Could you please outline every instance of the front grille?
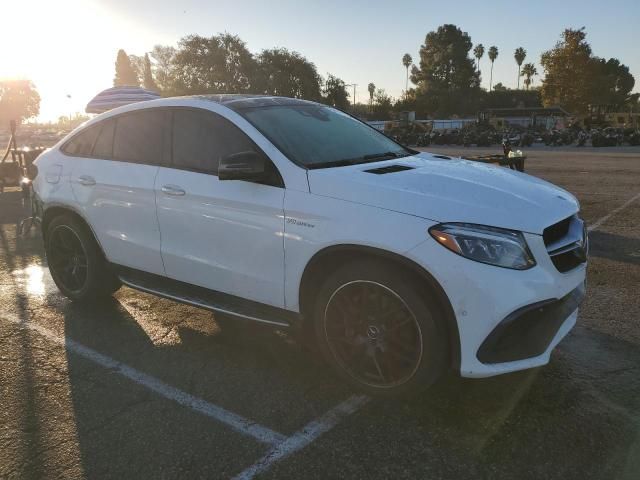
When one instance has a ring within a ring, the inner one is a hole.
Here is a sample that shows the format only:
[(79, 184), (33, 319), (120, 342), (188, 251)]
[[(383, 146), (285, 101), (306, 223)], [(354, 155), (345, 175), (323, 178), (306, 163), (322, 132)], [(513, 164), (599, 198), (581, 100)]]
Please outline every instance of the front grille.
[(543, 239), (550, 257), (554, 265), (559, 272), (564, 273), (572, 270), (587, 261), (588, 241), (587, 233), (584, 222), (576, 215), (575, 215), (546, 228), (543, 233)]
[(551, 244), (560, 240), (567, 235), (571, 222), (574, 217), (573, 216), (565, 219), (555, 224), (548, 227), (544, 230), (543, 235), (544, 242), (547, 247)]

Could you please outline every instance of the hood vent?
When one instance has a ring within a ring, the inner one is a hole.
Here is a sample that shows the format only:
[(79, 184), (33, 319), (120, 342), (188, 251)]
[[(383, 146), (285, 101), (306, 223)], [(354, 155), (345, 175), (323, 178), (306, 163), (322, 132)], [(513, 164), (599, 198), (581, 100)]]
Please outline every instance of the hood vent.
[(364, 172), (380, 175), (414, 169), (415, 168), (410, 166), (404, 165), (391, 165), (383, 167), (367, 170)]

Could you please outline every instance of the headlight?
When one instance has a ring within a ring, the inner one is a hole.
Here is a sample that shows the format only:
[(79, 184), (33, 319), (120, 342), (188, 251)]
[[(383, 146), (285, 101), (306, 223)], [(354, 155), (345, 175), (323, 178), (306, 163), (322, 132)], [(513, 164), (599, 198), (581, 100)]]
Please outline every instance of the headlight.
[(479, 225), (458, 223), (450, 223), (437, 225), (430, 228), (429, 232), (436, 241), (453, 252), (469, 259), (483, 263), (511, 269), (524, 270), (533, 267), (536, 263), (521, 232)]

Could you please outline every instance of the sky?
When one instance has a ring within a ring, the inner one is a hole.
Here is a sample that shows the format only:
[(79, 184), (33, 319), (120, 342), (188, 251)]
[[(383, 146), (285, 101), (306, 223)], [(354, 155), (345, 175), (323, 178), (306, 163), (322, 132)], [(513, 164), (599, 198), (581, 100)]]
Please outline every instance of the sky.
[[(366, 86), (371, 82), (395, 98), (401, 95), (405, 85), (405, 69), (400, 61), (404, 53), (408, 53), (419, 63), (419, 50), (428, 32), (445, 23), (453, 23), (469, 34), (474, 45), (497, 46), (500, 54), (494, 65), (493, 82), (516, 87), (517, 66), (513, 58), (514, 49), (521, 46), (528, 52), (525, 63), (534, 62), (541, 75), (540, 53), (553, 47), (564, 29), (586, 27), (587, 37), (596, 56), (619, 58), (636, 78), (635, 92), (640, 90), (640, 0), (571, 0), (501, 1), (359, 0), (344, 1), (241, 0), (11, 0), (2, 6), (3, 26), (0, 30), (0, 78), (28, 78), (34, 82), (42, 98), (39, 120), (48, 121), (83, 110), (86, 104), (98, 92), (112, 85), (117, 50), (123, 48), (129, 54), (144, 55), (156, 44), (175, 45), (182, 36), (193, 34), (209, 36), (226, 31), (240, 36), (254, 54), (265, 48), (283, 47), (300, 52), (315, 64), (321, 75), (334, 74), (349, 84), (357, 83), (356, 101), (365, 101)], [(486, 54), (481, 61), (482, 85), (488, 88), (490, 64)], [(541, 77), (535, 77), (534, 86), (539, 85)], [(24, 34), (25, 25), (29, 25), (30, 33)]]

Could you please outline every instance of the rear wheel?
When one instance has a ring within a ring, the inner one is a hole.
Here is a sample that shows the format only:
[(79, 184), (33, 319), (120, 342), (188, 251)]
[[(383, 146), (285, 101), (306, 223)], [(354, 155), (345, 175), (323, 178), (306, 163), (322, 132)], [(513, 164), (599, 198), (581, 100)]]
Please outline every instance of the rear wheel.
[(121, 286), (120, 282), (110, 269), (92, 233), (81, 221), (70, 215), (60, 215), (52, 220), (48, 226), (45, 247), (50, 272), (54, 281), (63, 294), (72, 300), (79, 301), (93, 300), (109, 296)]
[(340, 268), (326, 279), (319, 292), (314, 313), (315, 331), (319, 346), (325, 357), (341, 375), (357, 387), (375, 395), (400, 395), (421, 390), (435, 382), (446, 368), (446, 338), (438, 322), (438, 312), (425, 289), (419, 288), (422, 284), (412, 275), (391, 265), (357, 262)]

